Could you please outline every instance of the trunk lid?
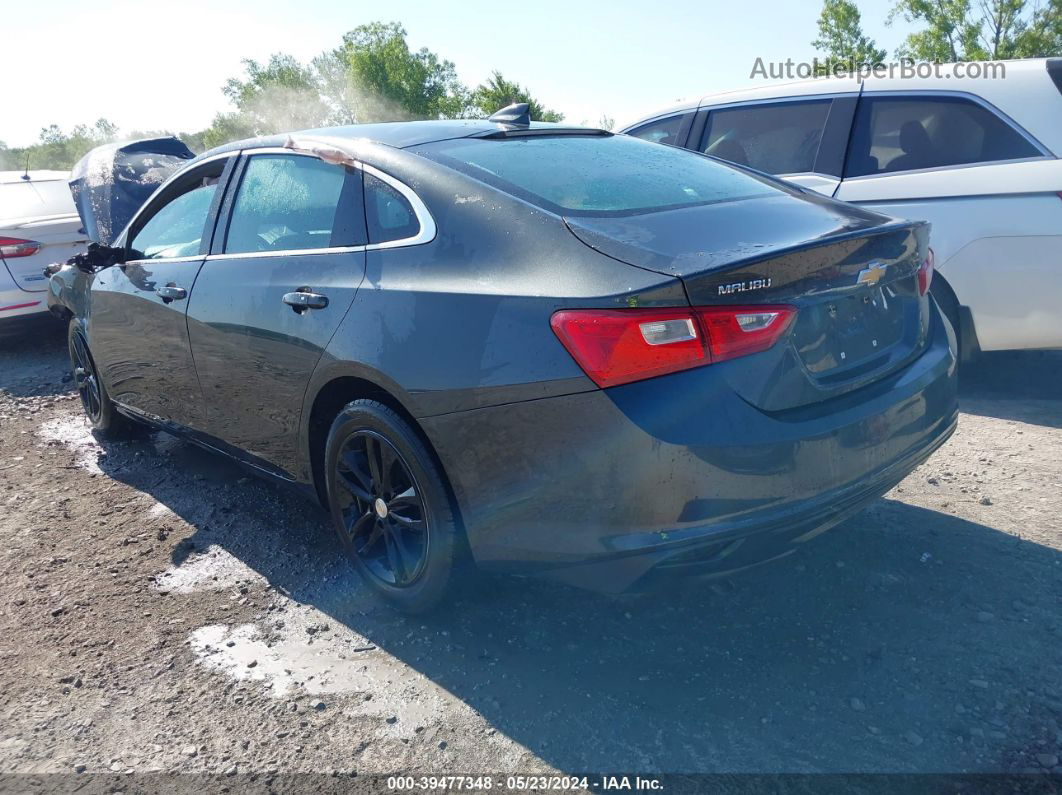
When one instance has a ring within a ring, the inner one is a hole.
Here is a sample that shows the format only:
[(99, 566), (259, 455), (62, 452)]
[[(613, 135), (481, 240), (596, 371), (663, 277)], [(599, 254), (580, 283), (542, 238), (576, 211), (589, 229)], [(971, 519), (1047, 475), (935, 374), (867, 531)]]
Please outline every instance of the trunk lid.
[(887, 376), (917, 356), (925, 346), (929, 317), (928, 299), (920, 294), (917, 272), (927, 252), (928, 224), (899, 221), (821, 197), (786, 194), (623, 217), (566, 217), (570, 230), (587, 245), (615, 259), (681, 279), (694, 306), (787, 304), (797, 308), (797, 315), (785, 339), (769, 351), (715, 366), (726, 367), (731, 384), (747, 401), (766, 411), (779, 411), (821, 402)]

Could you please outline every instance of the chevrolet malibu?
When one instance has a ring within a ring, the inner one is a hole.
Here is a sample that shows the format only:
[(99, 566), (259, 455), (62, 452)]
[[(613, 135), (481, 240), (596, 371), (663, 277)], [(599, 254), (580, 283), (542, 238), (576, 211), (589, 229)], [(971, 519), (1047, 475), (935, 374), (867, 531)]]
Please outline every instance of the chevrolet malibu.
[(598, 130), (527, 122), (518, 112), (499, 120), (418, 122), (353, 126), (233, 143), (182, 165), (133, 216), (117, 239), (55, 273), (49, 286), (52, 310), (67, 317), (75, 380), (93, 428), (109, 435), (143, 423), (174, 432), (316, 496), (329, 510), (341, 545), (370, 586), (403, 610), (422, 611), (439, 602), (470, 560), (483, 569), (548, 576), (605, 592), (637, 589), (685, 575), (720, 575), (787, 554), (889, 490), (949, 437), (956, 424), (955, 336), (927, 291), (933, 274), (926, 227), (847, 205), (700, 154)]

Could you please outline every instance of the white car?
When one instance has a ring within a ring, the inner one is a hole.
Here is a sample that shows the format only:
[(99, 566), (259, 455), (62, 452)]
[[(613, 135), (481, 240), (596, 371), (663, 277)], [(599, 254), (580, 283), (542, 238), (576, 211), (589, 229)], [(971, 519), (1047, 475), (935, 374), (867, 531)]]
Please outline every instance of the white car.
[(625, 127), (623, 133), (696, 150), (777, 176), (832, 197), (895, 216), (930, 221), (936, 272), (931, 290), (957, 330), (964, 356), (982, 350), (1062, 347), (1062, 147), (1062, 58), (1002, 62), (1002, 76), (970, 78), (967, 64), (939, 66), (938, 75), (921, 77), (824, 78), (715, 94), (662, 109)]
[(0, 171), (0, 320), (47, 311), (47, 279), (43, 270), (50, 264), (66, 260), (84, 250), (87, 240), (68, 185), (69, 173), (64, 171)]

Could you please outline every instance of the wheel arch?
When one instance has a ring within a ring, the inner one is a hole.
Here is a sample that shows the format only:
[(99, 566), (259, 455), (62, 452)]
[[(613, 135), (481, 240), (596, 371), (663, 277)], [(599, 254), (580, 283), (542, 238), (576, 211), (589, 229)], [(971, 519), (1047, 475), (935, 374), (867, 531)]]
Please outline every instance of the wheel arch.
[(354, 368), (330, 370), (326, 376), (314, 380), (314, 389), (309, 390), (303, 414), (303, 449), (305, 457), (305, 468), (311, 484), (321, 504), (327, 507), (323, 466), (325, 445), (331, 425), (344, 406), (357, 399), (372, 399), (394, 410), (419, 436), (441, 473), (454, 516), (463, 535), (464, 529), (459, 505), (447, 471), (436, 448), (410, 407), (408, 399), (397, 386), (386, 387), (382, 376)]
[(953, 326), (959, 345), (959, 352), (961, 361), (968, 361), (974, 358), (980, 349), (973, 317), (969, 308), (961, 303), (954, 289), (944, 275), (937, 271), (933, 276), (930, 291)]

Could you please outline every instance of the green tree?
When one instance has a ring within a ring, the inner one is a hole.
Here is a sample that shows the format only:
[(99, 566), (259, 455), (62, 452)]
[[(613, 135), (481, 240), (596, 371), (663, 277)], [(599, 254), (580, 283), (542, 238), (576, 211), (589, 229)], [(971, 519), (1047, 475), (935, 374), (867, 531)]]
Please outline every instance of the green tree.
[(241, 78), (230, 78), (225, 85), (222, 92), (235, 106), (237, 119), (221, 119), (221, 126), (226, 132), (249, 131), (253, 135), (320, 126), (328, 121), (329, 109), (321, 95), (317, 76), (313, 68), (300, 63), (290, 55), (275, 53), (264, 65), (252, 59), (243, 60), (245, 75)]
[(1044, 56), (1062, 56), (1062, 0), (1048, 0), (1047, 3), (1034, 9), (1028, 24), (1015, 37), (1017, 51)]
[(425, 48), (413, 52), (408, 46), (405, 29), (398, 23), (373, 22), (356, 28), (345, 34), (339, 47), (318, 57), (313, 64), (326, 101), (332, 111), (331, 120), (337, 123), (360, 123), (392, 120), (454, 118), (465, 116), (468, 106), (468, 92), (458, 79), (454, 64)]
[(817, 22), (819, 35), (812, 43), (824, 56), (820, 59), (819, 74), (831, 74), (837, 71), (854, 71), (858, 69), (883, 63), (887, 55), (884, 49), (878, 48), (874, 40), (866, 36), (862, 29), (860, 11), (852, 0), (825, 0)]
[(118, 127), (102, 117), (92, 125), (78, 124), (68, 132), (54, 124), (41, 129), (38, 143), (27, 147), (11, 148), (0, 152), (3, 169), (26, 169), (37, 170), (46, 169), (63, 170), (68, 169), (93, 147), (118, 139)]
[(1062, 54), (1062, 0), (1048, 0), (1045, 5), (1032, 5), (1026, 0), (979, 0), (976, 6), (969, 0), (898, 0), (887, 18), (890, 24), (899, 16), (909, 23), (920, 24), (922, 28), (908, 35), (896, 55), (924, 61), (941, 62), (1056, 56)]
[(537, 121), (558, 122), (563, 121), (564, 115), (547, 108), (531, 96), (527, 89), (517, 83), (508, 80), (498, 71), (494, 71), (490, 77), (472, 92), (471, 103), (475, 115), (485, 117), (506, 106), (515, 103), (529, 103), (531, 120)]

